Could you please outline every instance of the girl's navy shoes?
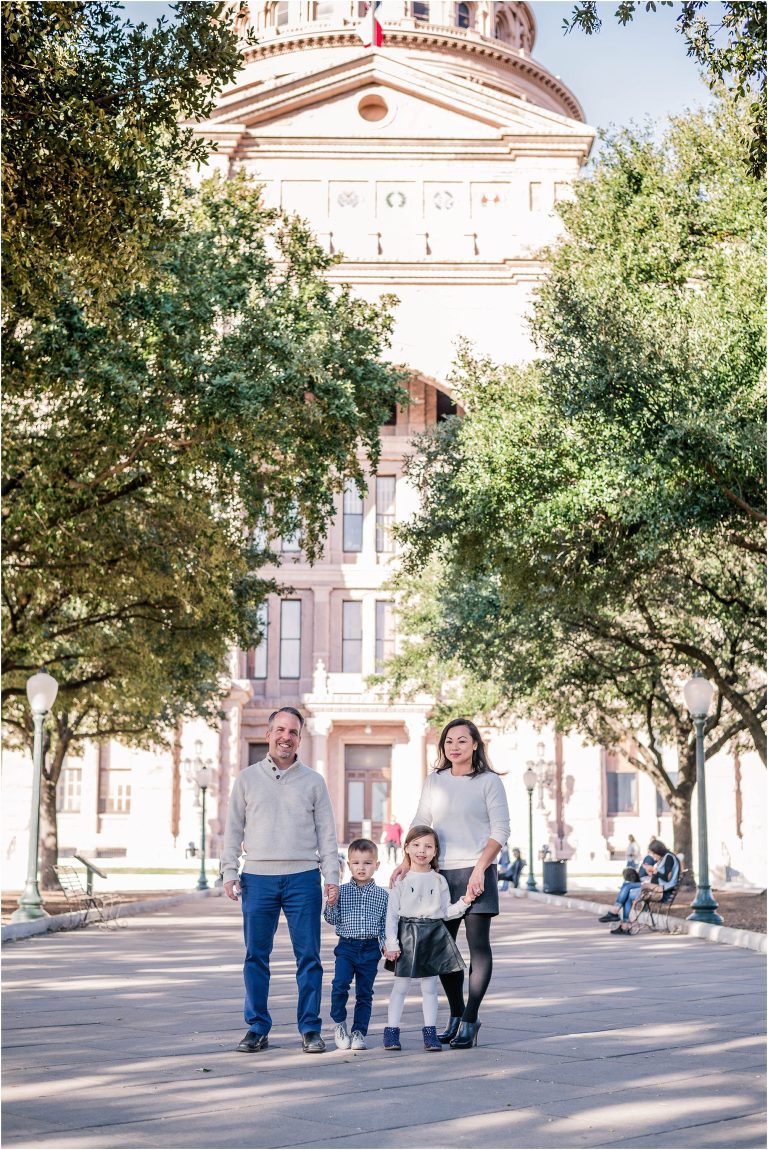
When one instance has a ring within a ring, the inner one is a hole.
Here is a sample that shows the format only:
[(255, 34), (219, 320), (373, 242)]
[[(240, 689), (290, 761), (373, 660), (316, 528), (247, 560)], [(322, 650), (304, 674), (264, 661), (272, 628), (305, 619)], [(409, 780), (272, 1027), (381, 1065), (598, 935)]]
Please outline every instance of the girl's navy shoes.
[(401, 1050), (400, 1037), (400, 1027), (384, 1027), (383, 1041), (384, 1049), (397, 1051)]
[(437, 1035), (436, 1026), (424, 1026), (422, 1030), (425, 1051), (442, 1051), (442, 1045)]

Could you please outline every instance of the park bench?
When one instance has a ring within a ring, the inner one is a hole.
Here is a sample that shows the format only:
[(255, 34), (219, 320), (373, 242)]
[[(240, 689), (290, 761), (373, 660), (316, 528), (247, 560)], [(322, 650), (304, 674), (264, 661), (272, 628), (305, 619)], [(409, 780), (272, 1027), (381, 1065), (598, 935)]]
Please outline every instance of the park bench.
[(670, 933), (669, 919), (670, 911), (682, 886), (682, 880), (685, 872), (681, 872), (680, 881), (674, 886), (665, 891), (661, 900), (654, 902), (637, 899), (633, 904), (629, 921), (631, 934), (636, 934), (645, 929), (654, 932), (665, 932)]
[(86, 867), (86, 880), (84, 885), (81, 872), (70, 866), (60, 865), (54, 868), (67, 901), (69, 909), (78, 916), (75, 926), (84, 926), (91, 922), (96, 922), (99, 927), (117, 927), (120, 904), (119, 896), (112, 893), (95, 893), (93, 889), (93, 874), (106, 880), (108, 876), (87, 860), (78, 855), (73, 856)]

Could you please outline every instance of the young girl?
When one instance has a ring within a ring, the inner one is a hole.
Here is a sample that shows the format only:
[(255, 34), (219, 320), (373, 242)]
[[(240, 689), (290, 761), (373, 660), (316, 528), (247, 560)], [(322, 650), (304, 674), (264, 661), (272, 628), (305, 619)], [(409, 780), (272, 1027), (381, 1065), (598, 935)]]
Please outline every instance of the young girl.
[(402, 848), (410, 863), (408, 872), (397, 881), (390, 892), (386, 923), (386, 966), (396, 974), (388, 1010), (388, 1023), (384, 1031), (384, 1049), (400, 1050), (400, 1021), (412, 977), (421, 979), (424, 1026), (422, 1030), (425, 1050), (440, 1051), (442, 1047), (436, 1032), (438, 1005), (438, 974), (465, 970), (464, 961), (443, 920), (460, 917), (471, 904), (472, 898), (465, 894), (451, 905), (448, 883), (438, 872), (439, 841), (437, 833), (430, 827), (419, 825), (410, 828)]

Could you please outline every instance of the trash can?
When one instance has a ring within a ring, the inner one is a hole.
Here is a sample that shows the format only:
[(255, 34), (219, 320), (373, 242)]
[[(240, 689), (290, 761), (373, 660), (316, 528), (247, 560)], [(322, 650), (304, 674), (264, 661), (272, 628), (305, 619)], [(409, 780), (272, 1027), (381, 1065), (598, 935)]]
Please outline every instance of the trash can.
[(565, 860), (557, 861), (545, 861), (543, 864), (543, 892), (558, 895), (564, 895), (567, 891), (567, 864)]

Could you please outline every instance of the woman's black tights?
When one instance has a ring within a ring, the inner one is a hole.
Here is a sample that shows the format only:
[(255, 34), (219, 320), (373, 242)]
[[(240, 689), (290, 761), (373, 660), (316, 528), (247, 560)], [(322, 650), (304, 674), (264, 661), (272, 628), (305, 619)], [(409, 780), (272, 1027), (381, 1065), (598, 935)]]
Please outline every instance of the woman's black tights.
[(453, 938), (456, 939), (460, 923), (464, 922), (470, 955), (468, 995), (465, 1005), (463, 989), (464, 971), (440, 975), (440, 981), (448, 999), (451, 1017), (460, 1017), (469, 1022), (477, 1021), (478, 1011), (491, 979), (492, 969), (492, 957), (490, 941), (491, 914), (471, 913), (462, 918), (446, 921), (446, 926)]

